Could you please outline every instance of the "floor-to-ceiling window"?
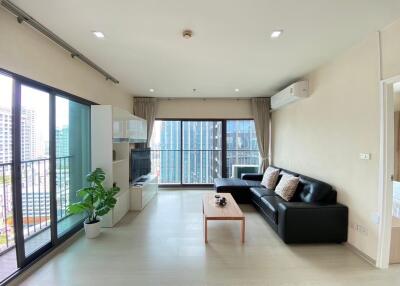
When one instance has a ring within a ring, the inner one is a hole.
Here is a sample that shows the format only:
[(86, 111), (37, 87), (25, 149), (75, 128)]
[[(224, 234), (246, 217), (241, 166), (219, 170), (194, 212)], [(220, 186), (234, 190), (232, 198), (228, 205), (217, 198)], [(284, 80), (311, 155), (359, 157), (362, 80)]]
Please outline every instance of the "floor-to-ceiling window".
[(259, 155), (253, 120), (156, 120), (155, 123), (151, 142), (152, 156), (152, 172), (158, 175), (160, 184), (178, 184), (185, 185), (202, 184), (207, 185), (213, 183), (214, 178), (223, 177), (231, 177), (233, 166), (259, 166)]
[(259, 166), (260, 162), (260, 158), (258, 148), (256, 135), (255, 131), (254, 120), (226, 120), (226, 158), (227, 176), (232, 178), (232, 171), (235, 166), (245, 166), (250, 167), (255, 166)]
[(82, 221), (83, 214), (73, 215), (69, 216), (66, 211), (67, 206), (71, 203), (75, 202), (79, 199), (77, 196), (76, 191), (88, 185), (85, 175), (89, 173), (91, 168), (90, 153), (90, 106), (70, 100), (61, 96), (56, 96), (55, 107), (56, 122), (55, 127), (56, 161), (55, 167), (56, 181), (57, 219), (57, 235), (60, 237)]
[(13, 120), (12, 115), (12, 103), (13, 85), (14, 83), (12, 77), (0, 73), (0, 266), (0, 281), (6, 278), (18, 269), (17, 265), (15, 248), (15, 236), (13, 214), (13, 181), (12, 172), (13, 168), (12, 153), (12, 124)]
[(182, 121), (182, 158), (182, 184), (212, 184), (214, 179), (214, 178), (221, 177), (222, 165), (222, 121)]
[(76, 191), (86, 185), (85, 176), (90, 170), (90, 107), (91, 103), (61, 91), (0, 69), (0, 262), (0, 282), (17, 270), (28, 264), (82, 227), (83, 216), (69, 216), (66, 211), (67, 205), (76, 200)]

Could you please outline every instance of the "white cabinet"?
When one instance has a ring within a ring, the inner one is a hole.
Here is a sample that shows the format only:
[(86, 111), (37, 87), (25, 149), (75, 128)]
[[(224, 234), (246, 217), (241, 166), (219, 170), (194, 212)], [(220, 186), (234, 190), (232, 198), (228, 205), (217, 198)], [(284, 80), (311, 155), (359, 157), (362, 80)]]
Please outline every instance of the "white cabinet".
[(137, 117), (133, 118), (135, 119), (129, 120), (128, 125), (129, 138), (130, 142), (146, 142), (147, 138), (147, 121), (141, 118)]
[[(102, 168), (106, 173), (105, 187), (110, 188), (114, 183), (120, 188), (120, 192), (116, 196), (117, 201), (116, 205), (112, 211), (102, 218), (102, 227), (112, 227), (129, 211), (130, 203), (129, 176), (129, 159), (130, 153), (129, 142), (133, 140), (131, 136), (137, 136), (143, 132), (142, 128), (146, 121), (134, 116), (126, 111), (115, 108), (110, 105), (93, 105), (91, 111), (91, 145), (92, 169), (98, 168)], [(129, 124), (136, 121), (140, 122), (140, 124), (134, 125)], [(113, 151), (117, 157), (113, 160)]]
[(130, 191), (130, 210), (135, 211), (141, 211), (151, 200), (156, 194), (157, 196), (158, 188), (158, 177), (154, 175), (150, 175), (146, 181), (141, 184), (142, 185), (131, 186)]

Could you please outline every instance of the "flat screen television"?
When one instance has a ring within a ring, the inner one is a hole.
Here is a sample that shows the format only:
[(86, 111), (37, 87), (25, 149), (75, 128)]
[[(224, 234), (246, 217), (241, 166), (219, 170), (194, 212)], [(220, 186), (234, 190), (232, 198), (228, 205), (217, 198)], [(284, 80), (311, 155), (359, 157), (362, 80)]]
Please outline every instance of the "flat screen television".
[(142, 148), (138, 149), (133, 149), (131, 150), (130, 171), (130, 181), (133, 183), (139, 182), (144, 177), (150, 173), (151, 173), (151, 161), (150, 148)]

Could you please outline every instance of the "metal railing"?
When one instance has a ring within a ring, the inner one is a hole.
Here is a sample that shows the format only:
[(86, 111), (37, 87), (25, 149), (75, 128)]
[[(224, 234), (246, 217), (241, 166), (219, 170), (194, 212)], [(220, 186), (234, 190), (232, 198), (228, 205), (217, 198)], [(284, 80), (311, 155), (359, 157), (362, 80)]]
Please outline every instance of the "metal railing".
[[(24, 235), (25, 239), (35, 235), (50, 227), (50, 163), (49, 159), (39, 159), (35, 160), (27, 160), (21, 162), (21, 191)], [(13, 163), (0, 164), (0, 254), (14, 246), (13, 204), (12, 199), (12, 173)], [(56, 157), (56, 187), (57, 209), (57, 219), (60, 220), (66, 217), (66, 208), (69, 203), (69, 169), (71, 156)]]
[[(222, 176), (222, 150), (157, 150), (151, 149), (152, 172), (158, 175), (160, 184), (212, 184), (214, 179)], [(226, 150), (226, 165), (228, 178), (232, 175), (232, 165), (237, 164), (250, 164), (259, 165), (259, 154), (257, 150)]]

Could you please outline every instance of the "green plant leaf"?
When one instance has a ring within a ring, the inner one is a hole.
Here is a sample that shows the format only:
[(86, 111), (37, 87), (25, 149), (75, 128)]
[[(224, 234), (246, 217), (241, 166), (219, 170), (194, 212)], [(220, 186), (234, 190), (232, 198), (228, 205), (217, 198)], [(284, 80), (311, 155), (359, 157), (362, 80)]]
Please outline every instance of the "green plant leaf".
[(87, 211), (87, 205), (83, 203), (72, 203), (74, 204), (70, 204), (67, 208), (67, 213), (70, 214), (78, 214)]

